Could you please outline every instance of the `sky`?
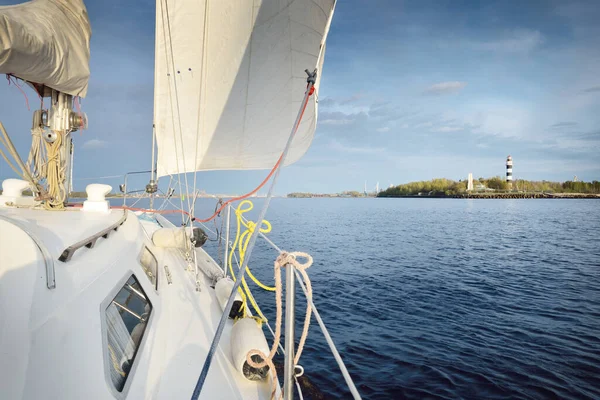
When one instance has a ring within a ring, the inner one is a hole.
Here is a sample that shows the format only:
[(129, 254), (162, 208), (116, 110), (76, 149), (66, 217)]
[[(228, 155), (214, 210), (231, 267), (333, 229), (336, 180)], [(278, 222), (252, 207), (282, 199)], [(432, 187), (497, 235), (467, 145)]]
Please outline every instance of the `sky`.
[[(319, 96), (319, 121), (312, 146), (301, 160), (283, 170), (275, 193), (282, 194), (297, 191), (328, 193), (363, 189), (366, 180), (369, 191), (378, 183), (382, 186), (436, 178), (465, 179), (470, 171), (475, 177), (505, 175), (505, 159), (510, 153), (514, 160), (513, 176), (518, 179), (565, 181), (577, 176), (584, 181), (600, 180), (600, 1), (463, 1), (339, 0), (329, 35)], [(91, 72), (88, 95), (81, 104), (89, 119), (89, 129), (75, 135), (75, 190), (97, 180), (117, 187), (122, 178), (92, 179), (150, 169), (153, 101), (154, 35), (154, 0), (87, 0), (86, 4), (92, 25)], [(30, 143), (31, 114), (19, 89), (3, 83), (0, 87), (0, 118), (25, 159)], [(240, 194), (255, 187), (269, 171), (221, 171), (198, 173), (199, 186), (209, 193)], [(0, 179), (12, 177), (10, 168), (0, 162)], [(37, 104), (36, 95), (28, 91), (29, 102)], [(144, 181), (131, 183), (141, 189)], [(0, 5), (19, 3), (0, 0)]]

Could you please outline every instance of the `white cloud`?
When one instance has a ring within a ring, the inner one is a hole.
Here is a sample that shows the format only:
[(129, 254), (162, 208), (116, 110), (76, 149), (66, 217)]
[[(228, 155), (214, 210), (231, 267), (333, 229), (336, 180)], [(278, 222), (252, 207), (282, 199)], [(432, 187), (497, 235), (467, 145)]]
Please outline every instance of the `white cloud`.
[(535, 137), (539, 131), (537, 122), (532, 109), (532, 105), (525, 102), (521, 102), (513, 101), (509, 102), (493, 99), (482, 99), (475, 103), (467, 106), (456, 118), (460, 120), (466, 125), (471, 127), (470, 129), (473, 133), (485, 135), (492, 135), (506, 138), (511, 137), (517, 137), (522, 139)]
[(446, 81), (448, 82), (443, 82), (432, 85), (427, 88), (423, 93), (430, 95), (439, 95), (455, 93), (463, 89), (467, 84), (466, 82), (456, 81)]
[(550, 126), (550, 128), (560, 129), (561, 128), (572, 128), (578, 125), (578, 123), (573, 121), (560, 121), (562, 122), (558, 122)]
[(463, 128), (454, 126), (455, 127), (449, 126), (443, 126), (432, 130), (435, 132), (454, 132), (459, 131)]
[(338, 102), (342, 105), (346, 105), (358, 102), (358, 101), (364, 97), (362, 93), (357, 93), (347, 98), (342, 99)]
[(347, 113), (339, 111), (327, 112), (325, 111), (320, 113), (319, 124), (326, 125), (332, 125), (336, 126), (343, 125), (348, 125), (362, 119), (363, 120), (368, 118), (368, 115), (366, 113), (362, 112)]
[(386, 152), (384, 148), (360, 147), (348, 146), (336, 140), (332, 140), (330, 143), (330, 148), (338, 152), (350, 153), (363, 154), (373, 154)]
[(107, 143), (107, 142), (102, 140), (96, 139), (91, 139), (87, 141), (82, 145), (82, 149), (97, 149), (106, 147)]
[(544, 37), (538, 30), (518, 29), (506, 33), (501, 37), (496, 39), (485, 41), (473, 41), (469, 43), (469, 46), (476, 50), (513, 53), (529, 53), (544, 42)]
[(417, 129), (425, 128), (429, 128), (433, 126), (433, 122), (431, 121), (425, 121), (427, 122), (422, 122), (415, 125), (414, 128)]
[(598, 86), (590, 87), (584, 90), (585, 93), (589, 93), (600, 92), (600, 85)]
[(383, 128), (378, 128), (377, 131), (380, 132), (384, 133), (385, 132), (389, 132), (390, 130), (390, 128), (388, 127), (381, 127)]
[(318, 121), (320, 122), (318, 123), (325, 125), (346, 125), (350, 124), (354, 122), (354, 120), (350, 119), (323, 119)]

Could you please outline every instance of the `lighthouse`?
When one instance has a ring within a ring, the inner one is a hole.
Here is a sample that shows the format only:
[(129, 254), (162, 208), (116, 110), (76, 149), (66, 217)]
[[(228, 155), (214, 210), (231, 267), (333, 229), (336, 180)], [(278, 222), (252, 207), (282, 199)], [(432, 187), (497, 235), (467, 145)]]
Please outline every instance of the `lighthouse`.
[(506, 164), (506, 180), (509, 189), (512, 189), (512, 185), (513, 179), (512, 175), (513, 161), (511, 156), (510, 155), (507, 157)]

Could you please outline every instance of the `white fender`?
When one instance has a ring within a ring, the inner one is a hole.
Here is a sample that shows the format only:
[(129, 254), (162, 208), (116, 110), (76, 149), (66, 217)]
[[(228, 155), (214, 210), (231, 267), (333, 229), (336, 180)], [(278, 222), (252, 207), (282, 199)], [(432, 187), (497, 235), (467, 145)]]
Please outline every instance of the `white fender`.
[(162, 228), (155, 231), (152, 236), (152, 241), (155, 246), (163, 248), (176, 248), (185, 249), (189, 247), (190, 235), (185, 228), (179, 227), (181, 228)]
[(247, 364), (246, 357), (249, 351), (255, 349), (262, 351), (267, 356), (270, 350), (263, 332), (256, 321), (251, 318), (243, 318), (234, 323), (231, 334), (231, 344), (232, 360), (235, 368), (249, 380), (263, 380), (267, 375), (269, 367), (265, 366), (259, 370), (251, 367)]
[(177, 248), (185, 250), (189, 248), (192, 238), (195, 242), (195, 247), (201, 247), (206, 242), (207, 237), (204, 231), (198, 227), (178, 227), (174, 228), (162, 228), (155, 231), (152, 237), (152, 240), (155, 246), (166, 248)]
[[(234, 285), (234, 283), (229, 277), (223, 278), (217, 281), (215, 288), (216, 296), (222, 311), (224, 311), (226, 305)], [(239, 293), (236, 293), (233, 306), (229, 315), (230, 318), (235, 318), (240, 312), (243, 302), (241, 297)]]

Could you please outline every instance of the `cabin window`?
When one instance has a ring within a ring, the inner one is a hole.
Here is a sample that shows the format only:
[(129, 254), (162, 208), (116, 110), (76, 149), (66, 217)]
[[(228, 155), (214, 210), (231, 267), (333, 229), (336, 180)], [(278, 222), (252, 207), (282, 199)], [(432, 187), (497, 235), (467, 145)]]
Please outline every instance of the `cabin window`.
[(152, 306), (136, 278), (132, 275), (110, 303), (106, 309), (107, 343), (106, 349), (111, 381), (117, 391), (122, 392), (133, 364), (148, 322), (152, 310)]
[(146, 275), (154, 287), (158, 290), (157, 279), (158, 263), (156, 258), (153, 254), (148, 248), (149, 247), (144, 246), (141, 253), (139, 261)]

